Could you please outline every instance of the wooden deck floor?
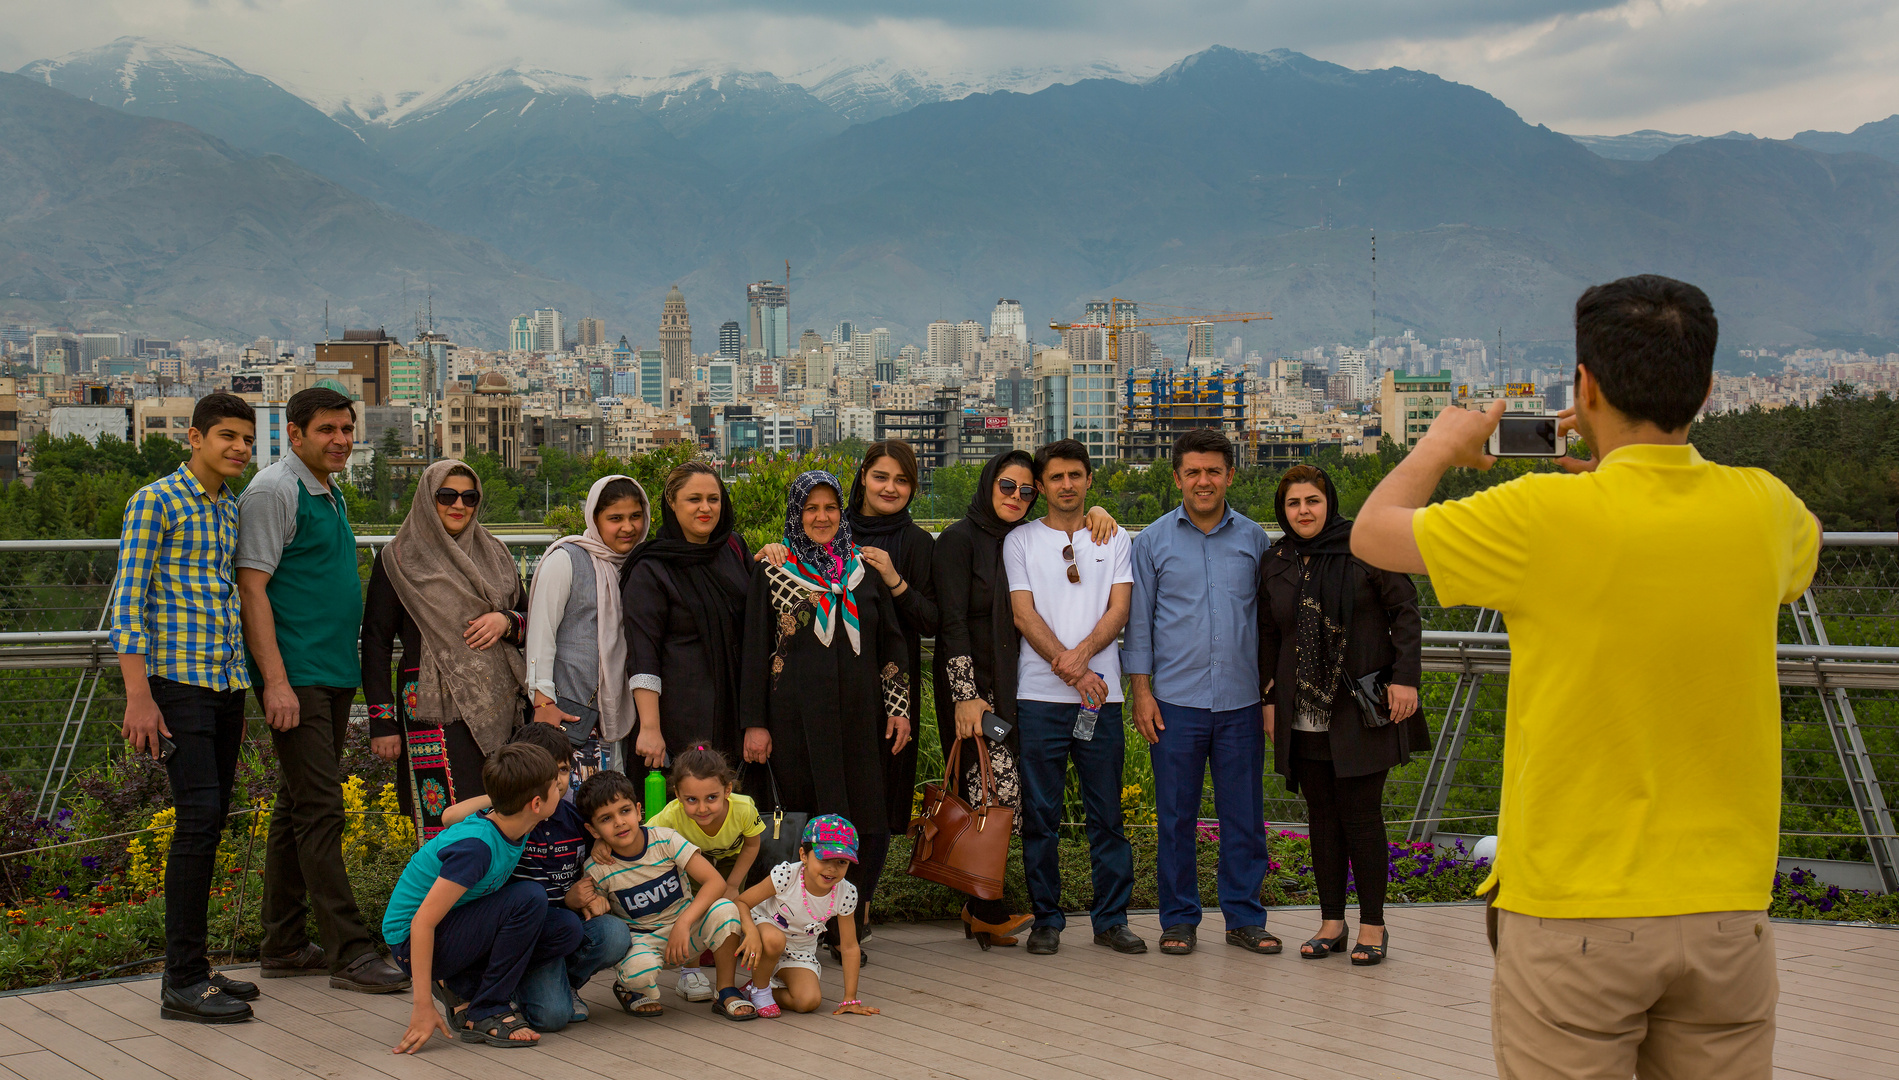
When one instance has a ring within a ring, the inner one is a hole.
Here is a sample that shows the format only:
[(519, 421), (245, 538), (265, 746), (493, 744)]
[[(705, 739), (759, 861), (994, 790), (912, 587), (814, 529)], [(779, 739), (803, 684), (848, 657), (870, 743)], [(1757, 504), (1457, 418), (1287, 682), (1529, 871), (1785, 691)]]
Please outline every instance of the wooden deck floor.
[[(585, 991), (595, 1018), (518, 1052), (437, 1041), (418, 1058), (390, 1055), (411, 1006), (408, 995), (370, 997), (330, 990), (322, 979), (271, 980), (252, 1023), (214, 1028), (159, 1020), (153, 979), (0, 998), (0, 1080), (226, 1080), (312, 1077), (513, 1080), (577, 1077), (822, 1077), (828, 1080), (1021, 1077), (1036, 1080), (1141, 1080), (1195, 1076), (1243, 1078), (1465, 1078), (1494, 1076), (1488, 1029), (1489, 960), (1479, 907), (1393, 909), (1393, 959), (1380, 968), (1354, 969), (1340, 957), (1314, 963), (1290, 954), (1257, 958), (1225, 945), (1212, 915), (1199, 952), (1191, 957), (1123, 957), (1092, 945), (1084, 924), (1071, 929), (1058, 956), (1032, 958), (1018, 948), (984, 953), (942, 924), (878, 927), (861, 993), (883, 1017), (803, 1016), (734, 1025), (668, 994), (669, 1013), (655, 1022), (620, 1014), (602, 976)], [(1899, 931), (1778, 923), (1782, 988), (1776, 1074), (1792, 1079), (1899, 1076)], [(1292, 943), (1316, 928), (1316, 911), (1278, 912), (1273, 928)], [(1153, 944), (1159, 929), (1150, 915), (1134, 922)], [(826, 972), (827, 999), (839, 997), (836, 972)]]

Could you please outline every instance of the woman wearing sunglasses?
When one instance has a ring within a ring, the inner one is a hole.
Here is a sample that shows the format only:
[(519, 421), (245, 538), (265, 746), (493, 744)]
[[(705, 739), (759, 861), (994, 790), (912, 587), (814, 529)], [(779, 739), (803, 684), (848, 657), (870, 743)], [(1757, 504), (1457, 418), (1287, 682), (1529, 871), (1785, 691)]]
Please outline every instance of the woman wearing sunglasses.
[[(514, 562), (501, 542), (476, 522), (482, 495), (479, 479), (465, 463), (450, 458), (425, 468), (410, 511), (396, 536), (377, 554), (368, 587), (361, 636), (362, 681), (375, 754), (398, 765), (398, 795), (424, 841), (442, 829), (441, 812), (453, 803), (484, 794), (480, 773), (487, 753), (502, 745), (523, 719), (526, 705), (524, 645), (527, 597)], [(392, 663), (393, 646), (400, 641), (401, 657)]]
[[(991, 459), (984, 467), (966, 516), (948, 526), (936, 540), (934, 568), (939, 624), (935, 653), (934, 690), (939, 731), (945, 756), (957, 739), (974, 738), (989, 754), (994, 787), (990, 802), (1020, 810), (1020, 790), (1014, 731), (1019, 634), (1015, 629), (1008, 580), (1002, 557), (1003, 539), (1027, 519), (1038, 498), (1031, 454), (1013, 449)], [(1011, 912), (1005, 901), (968, 898), (962, 914), (967, 936), (976, 938), (983, 949), (1017, 944), (1015, 934), (1031, 921), (1031, 915)], [(1091, 508), (1086, 524), (1097, 542), (1104, 542), (1118, 530), (1114, 519), (1103, 508)], [(962, 755), (962, 798), (976, 802), (980, 764), (971, 753)], [(983, 713), (993, 712), (1012, 727), (1009, 736), (1000, 743), (983, 737)]]

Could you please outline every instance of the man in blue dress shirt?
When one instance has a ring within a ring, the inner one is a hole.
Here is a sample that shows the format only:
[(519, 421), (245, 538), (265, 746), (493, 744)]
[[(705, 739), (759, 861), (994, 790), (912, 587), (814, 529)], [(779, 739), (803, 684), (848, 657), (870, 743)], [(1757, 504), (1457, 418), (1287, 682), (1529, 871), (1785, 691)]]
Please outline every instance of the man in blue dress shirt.
[(1229, 943), (1260, 953), (1279, 953), (1282, 942), (1265, 930), (1266, 912), (1258, 894), (1268, 863), (1262, 788), (1266, 742), (1258, 667), (1256, 618), (1259, 566), (1270, 545), (1261, 526), (1226, 505), (1226, 493), (1234, 474), (1234, 446), (1222, 432), (1201, 428), (1175, 440), (1172, 461), (1183, 504), (1140, 532), (1133, 544), (1134, 590), (1121, 660), (1132, 679), (1134, 725), (1150, 743), (1157, 803), (1161, 952), (1172, 955), (1192, 953), (1201, 916), (1195, 849), (1203, 780), (1211, 763), (1220, 834), (1218, 892)]

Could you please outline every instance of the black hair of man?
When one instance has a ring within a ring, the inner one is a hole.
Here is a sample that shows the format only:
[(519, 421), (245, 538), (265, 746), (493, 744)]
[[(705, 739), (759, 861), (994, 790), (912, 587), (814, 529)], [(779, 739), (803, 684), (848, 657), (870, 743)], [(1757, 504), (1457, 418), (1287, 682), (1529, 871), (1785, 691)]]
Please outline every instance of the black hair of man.
[(1229, 472), (1235, 467), (1236, 457), (1234, 443), (1222, 432), (1216, 429), (1202, 428), (1183, 433), (1175, 441), (1172, 452), (1173, 467), (1177, 472), (1184, 455), (1190, 453), (1217, 453), (1222, 454)]
[(316, 386), (298, 392), (291, 396), (286, 406), (285, 417), (287, 423), (305, 432), (318, 413), (325, 411), (342, 410), (350, 412), (351, 420), (355, 420), (355, 403), (350, 397), (332, 388)]
[(1051, 443), (1037, 450), (1034, 457), (1034, 474), (1039, 483), (1052, 460), (1059, 459), (1074, 461), (1081, 463), (1087, 475), (1092, 475), (1092, 464), (1087, 447), (1079, 441), (1072, 439), (1063, 439)]
[(535, 798), (545, 796), (558, 776), (558, 768), (554, 757), (538, 746), (525, 743), (507, 743), (488, 756), (482, 768), (482, 782), (495, 814), (508, 815), (520, 812)]
[(1585, 289), (1575, 305), (1576, 362), (1594, 378), (1610, 406), (1634, 422), (1650, 422), (1671, 433), (1689, 426), (1709, 394), (1719, 326), (1708, 296), (1696, 286), (1660, 275), (1638, 275)]
[(229, 419), (245, 421), (255, 427), (256, 420), (253, 406), (230, 393), (218, 392), (204, 396), (195, 404), (191, 424), (199, 433), (207, 436), (220, 420)]
[(559, 726), (543, 723), (527, 723), (518, 728), (508, 740), (508, 744), (521, 744), (538, 746), (549, 753), (555, 760), (557, 769), (564, 763), (570, 763), (573, 747), (564, 730)]
[(619, 799), (624, 798), (639, 806), (641, 802), (641, 790), (625, 773), (611, 770), (597, 772), (582, 783), (575, 795), (575, 804), (584, 821), (591, 822), (598, 811), (610, 805)]

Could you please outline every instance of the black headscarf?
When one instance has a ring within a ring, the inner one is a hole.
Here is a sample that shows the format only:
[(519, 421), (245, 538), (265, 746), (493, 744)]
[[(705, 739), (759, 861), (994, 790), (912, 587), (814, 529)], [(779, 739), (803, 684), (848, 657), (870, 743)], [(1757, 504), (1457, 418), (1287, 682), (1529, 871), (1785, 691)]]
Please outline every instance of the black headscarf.
[[(1356, 583), (1350, 571), (1354, 562), (1350, 548), (1351, 520), (1341, 517), (1336, 489), (1328, 475), (1315, 469), (1327, 505), (1325, 526), (1311, 538), (1301, 538), (1288, 525), (1276, 546), (1288, 549), (1302, 572), (1295, 622), (1295, 648), (1297, 707), (1296, 718), (1319, 730), (1328, 730), (1333, 704), (1345, 673), (1345, 658), (1353, 612)], [(1276, 514), (1283, 516), (1286, 484), (1282, 482)]]
[(893, 514), (878, 516), (864, 514), (866, 471), (873, 462), (888, 455), (880, 455), (876, 458), (867, 457), (860, 464), (854, 478), (849, 500), (847, 520), (855, 542), (860, 546), (876, 547), (885, 551), (896, 565), (901, 565), (903, 538), (913, 523), (908, 507), (915, 497), (916, 485), (912, 482), (910, 499), (901, 510)]
[(1003, 710), (1002, 715), (1012, 717), (1016, 687), (1019, 638), (1014, 626), (1009, 585), (1003, 558), (1003, 542), (1009, 533), (1029, 520), (1035, 504), (1032, 500), (1019, 521), (1009, 522), (1000, 518), (994, 507), (995, 484), (1003, 468), (1010, 465), (1024, 465), (1034, 476), (1033, 459), (1022, 450), (1010, 450), (997, 455), (985, 463), (965, 518), (982, 535), (972, 538), (972, 570), (990, 583), (991, 599), (992, 676), (996, 684), (997, 708)]
[[(723, 481), (716, 477), (721, 497), (720, 516), (706, 544), (690, 543), (668, 500), (661, 498), (662, 525), (656, 534), (633, 550), (620, 573), (623, 588), (634, 566), (651, 559), (664, 565), (706, 643), (711, 669), (706, 674), (718, 689), (719, 721), (728, 725), (737, 723), (737, 689), (744, 614), (749, 582), (744, 574), (735, 577), (720, 572), (715, 563), (729, 547), (744, 559), (743, 543), (735, 539), (735, 508)], [(642, 598), (626, 598), (628, 607)]]

